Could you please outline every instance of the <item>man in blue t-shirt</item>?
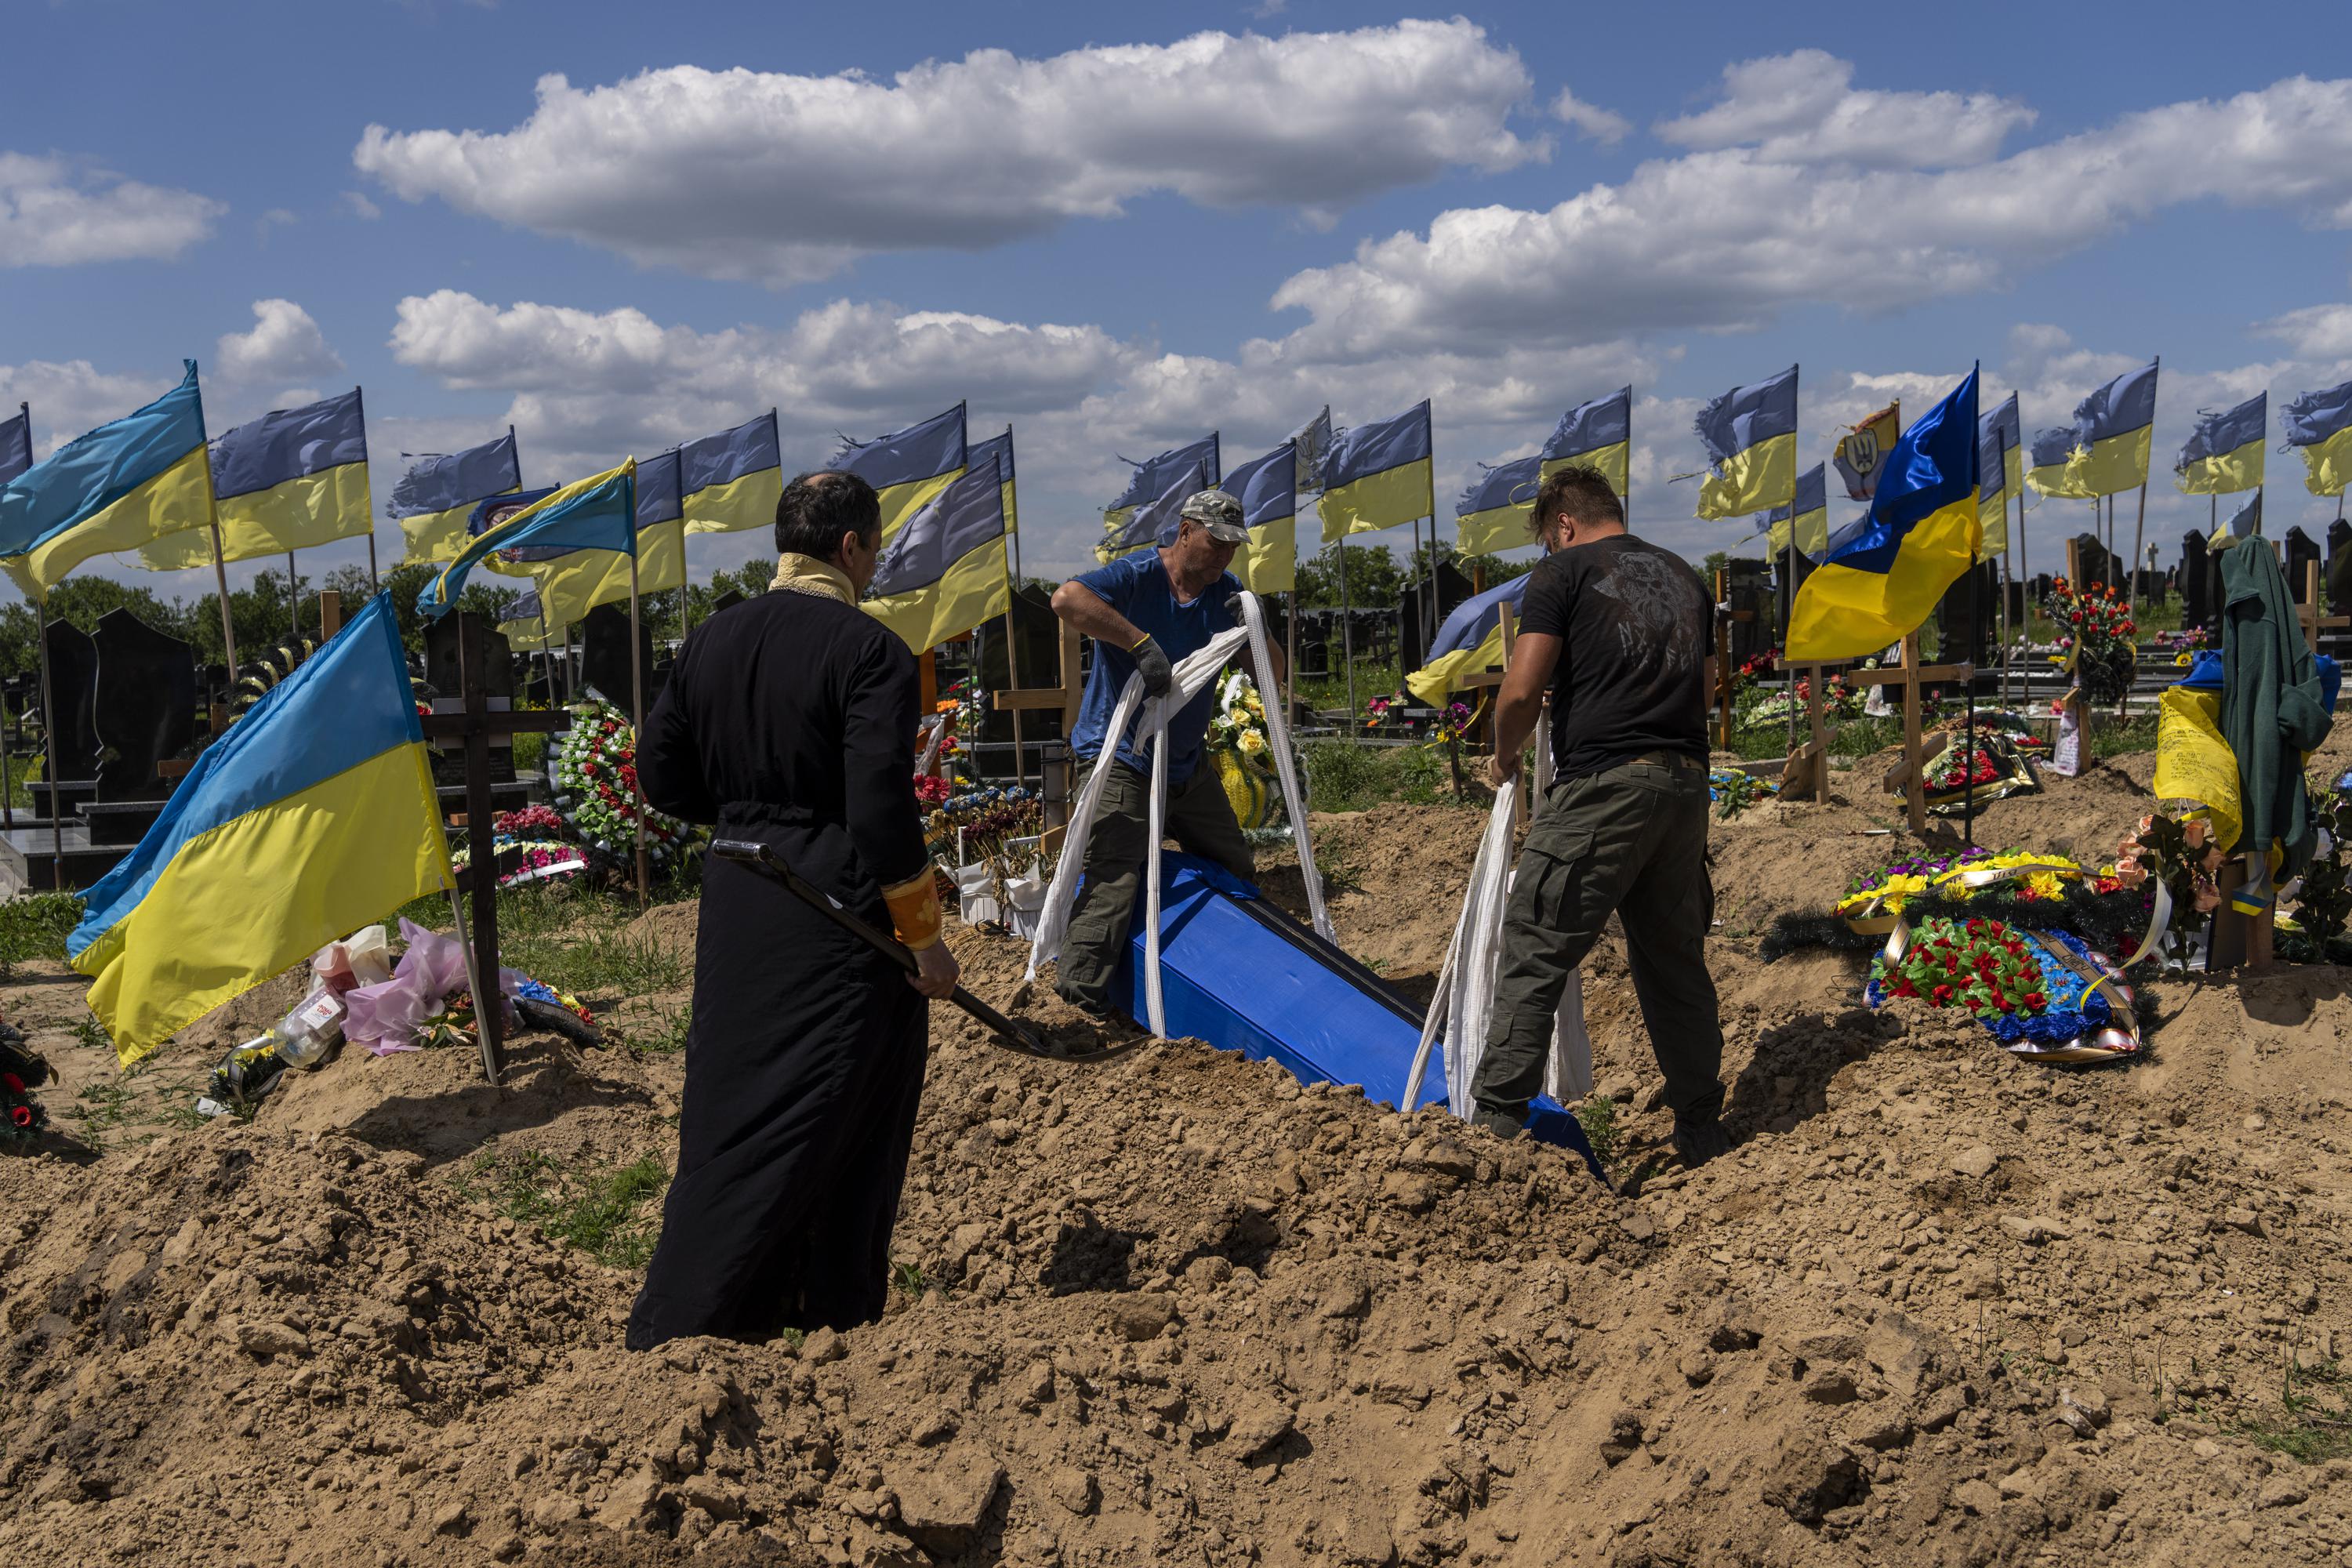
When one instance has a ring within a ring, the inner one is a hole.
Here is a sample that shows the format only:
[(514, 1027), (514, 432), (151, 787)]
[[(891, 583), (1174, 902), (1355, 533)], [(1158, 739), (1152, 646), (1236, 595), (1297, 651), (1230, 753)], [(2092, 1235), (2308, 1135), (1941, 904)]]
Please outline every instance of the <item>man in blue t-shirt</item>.
[[(1062, 946), (1056, 990), (1067, 1002), (1099, 1018), (1109, 1018), (1108, 984), (1124, 960), (1149, 843), (1150, 743), (1131, 731), (1112, 757), (1097, 760), (1114, 708), (1130, 676), (1140, 673), (1148, 697), (1169, 689), (1173, 663), (1195, 652), (1236, 623), (1234, 599), (1243, 586), (1226, 569), (1248, 535), (1241, 504), (1228, 492), (1213, 489), (1196, 492), (1183, 503), (1175, 532), (1153, 550), (1136, 552), (1060, 585), (1051, 603), (1062, 621), (1098, 642), (1071, 744), (1080, 761), (1110, 768), (1084, 855), (1085, 881)], [(1202, 765), (1202, 752), (1215, 692), (1212, 684), (1172, 717), (1168, 727), (1166, 830), (1184, 850), (1214, 861), (1245, 879), (1254, 877), (1253, 856), (1213, 768)], [(1281, 648), (1272, 646), (1277, 679), (1283, 675)]]

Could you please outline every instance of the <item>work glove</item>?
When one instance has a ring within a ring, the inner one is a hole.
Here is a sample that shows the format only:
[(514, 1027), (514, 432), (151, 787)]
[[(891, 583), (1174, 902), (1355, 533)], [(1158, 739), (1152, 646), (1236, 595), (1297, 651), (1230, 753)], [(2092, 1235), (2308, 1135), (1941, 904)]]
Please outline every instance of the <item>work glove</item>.
[(1224, 601), (1223, 609), (1232, 626), (1235, 627), (1244, 627), (1246, 624), (1246, 616), (1241, 595), (1237, 593), (1230, 596)]
[(1159, 698), (1169, 690), (1172, 683), (1172, 664), (1152, 637), (1148, 634), (1130, 650), (1148, 698)]

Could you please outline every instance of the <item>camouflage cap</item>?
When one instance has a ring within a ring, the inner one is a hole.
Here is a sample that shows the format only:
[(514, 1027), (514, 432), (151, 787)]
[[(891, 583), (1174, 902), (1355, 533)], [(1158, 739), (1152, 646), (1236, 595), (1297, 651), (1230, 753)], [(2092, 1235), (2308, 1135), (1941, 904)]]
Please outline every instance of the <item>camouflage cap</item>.
[(1212, 488), (1196, 491), (1184, 500), (1179, 513), (1180, 520), (1189, 520), (1200, 524), (1214, 540), (1234, 544), (1246, 543), (1248, 537), (1242, 505), (1232, 494), (1220, 489)]

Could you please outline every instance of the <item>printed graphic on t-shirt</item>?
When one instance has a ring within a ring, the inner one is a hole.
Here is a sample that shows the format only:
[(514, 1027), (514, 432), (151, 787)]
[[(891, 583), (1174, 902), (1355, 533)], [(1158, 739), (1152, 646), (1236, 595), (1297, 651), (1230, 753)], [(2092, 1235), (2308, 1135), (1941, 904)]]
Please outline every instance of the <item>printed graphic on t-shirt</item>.
[(1662, 650), (1664, 668), (1677, 672), (1691, 668), (1697, 657), (1697, 633), (1692, 615), (1692, 584), (1689, 568), (1670, 555), (1632, 550), (1617, 555), (1592, 584), (1597, 593), (1617, 603), (1614, 626), (1622, 653), (1631, 661), (1639, 661), (1643, 654)]

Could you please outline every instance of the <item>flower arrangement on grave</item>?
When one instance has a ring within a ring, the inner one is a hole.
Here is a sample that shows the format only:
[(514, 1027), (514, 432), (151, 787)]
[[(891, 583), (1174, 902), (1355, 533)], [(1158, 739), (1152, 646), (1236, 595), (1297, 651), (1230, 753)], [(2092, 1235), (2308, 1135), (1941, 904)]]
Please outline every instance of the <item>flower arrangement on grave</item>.
[(2136, 662), (2135, 625), (2127, 606), (2116, 596), (2112, 584), (2073, 584), (2064, 577), (2054, 578), (2045, 609), (2060, 631), (2054, 662), (2071, 664), (2077, 686), (2088, 700), (2101, 704), (2118, 703), (2130, 689)]
[[(1738, 722), (1742, 729), (1760, 728), (1787, 721), (1792, 707), (1801, 721), (1805, 717), (1813, 679), (1807, 675), (1797, 679), (1793, 696), (1786, 689), (1775, 689), (1760, 697), (1741, 714)], [(1849, 683), (1843, 672), (1832, 672), (1824, 681), (1822, 698), (1824, 718), (1832, 721), (1860, 717), (1864, 700), (1864, 691)]]
[(1365, 729), (1375, 729), (1392, 722), (1403, 722), (1403, 711), (1408, 700), (1403, 693), (1389, 696), (1372, 697), (1366, 702)]
[(2294, 891), (2296, 903), (2295, 927), (2312, 945), (2308, 957), (2313, 962), (2328, 962), (2331, 947), (2340, 943), (2352, 921), (2352, 874), (2348, 874), (2344, 854), (2348, 837), (2352, 837), (2352, 798), (2340, 791), (2323, 789), (2315, 779), (2308, 785), (2318, 841), (2313, 857)]
[(1016, 858), (1034, 858), (1034, 847), (1017, 858), (1011, 846), (1013, 840), (1034, 837), (1043, 831), (1042, 805), (1035, 793), (1023, 786), (978, 785), (959, 778), (951, 787), (946, 780), (934, 781), (950, 791), (924, 814), (926, 847), (936, 863), (950, 866), (959, 864), (959, 836), (961, 832), (962, 865), (983, 859), (1003, 862), (1013, 875), (1024, 868), (1011, 864)]
[[(625, 716), (611, 704), (591, 700), (572, 705), (573, 722), (565, 734), (553, 768), (554, 806), (572, 835), (598, 858), (615, 867), (633, 862), (636, 818), (635, 732)], [(657, 868), (667, 866), (692, 837), (689, 825), (647, 805), (645, 819), (648, 859)]]
[(11, 1026), (0, 1023), (0, 1151), (19, 1152), (29, 1148), (48, 1125), (47, 1112), (31, 1090), (53, 1077), (47, 1062), (27, 1047), (22, 1035)]
[(1864, 990), (1865, 1004), (1875, 1008), (1896, 997), (1916, 998), (1934, 1009), (1955, 1009), (1978, 1021), (2006, 1048), (2016, 1054), (2059, 1061), (2113, 1059), (2136, 1054), (2140, 1045), (2130, 1016), (2131, 996), (2098, 953), (2067, 932), (2026, 930), (1995, 919), (1937, 916), (1921, 921), (1896, 954), (1874, 958)]
[(2210, 914), (2221, 902), (2215, 876), (2224, 858), (2221, 847), (2212, 841), (2212, 825), (2203, 816), (2176, 817), (2161, 813), (2142, 816), (2134, 831), (2119, 843), (2116, 859), (2107, 872), (2122, 889), (2137, 889), (2151, 882), (2161, 882), (2168, 889), (2177, 914)]
[(1980, 745), (1972, 752), (1969, 764), (1964, 766), (1958, 746), (1946, 752), (1939, 762), (1943, 764), (1940, 771), (1931, 768), (1927, 782), (1928, 790), (1938, 793), (1954, 792), (1969, 785), (1989, 785), (2000, 779), (2004, 774), (1988, 749)]
[(1260, 692), (1247, 673), (1235, 669), (1220, 683), (1206, 737), (1207, 758), (1240, 824), (1245, 830), (1268, 826), (1279, 808), (1279, 792), (1273, 786), (1276, 769), (1271, 734)]
[(1778, 781), (1763, 778), (1736, 768), (1719, 768), (1709, 771), (1709, 797), (1716, 802), (1717, 818), (1729, 821), (1751, 806), (1778, 794), (1780, 788)]

